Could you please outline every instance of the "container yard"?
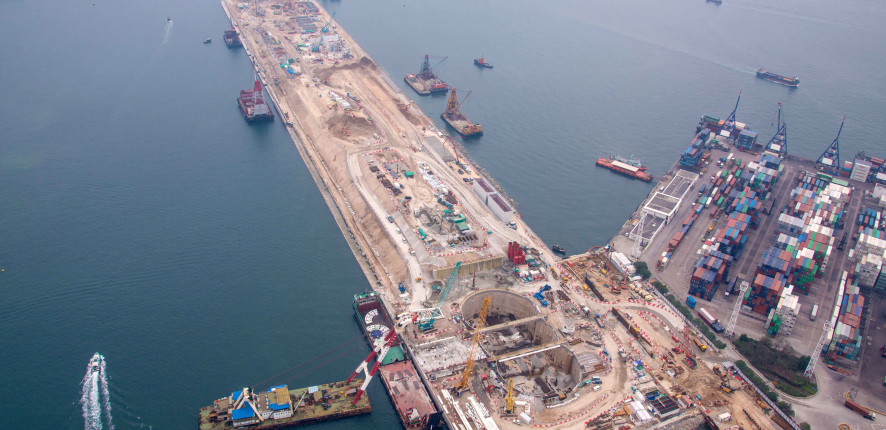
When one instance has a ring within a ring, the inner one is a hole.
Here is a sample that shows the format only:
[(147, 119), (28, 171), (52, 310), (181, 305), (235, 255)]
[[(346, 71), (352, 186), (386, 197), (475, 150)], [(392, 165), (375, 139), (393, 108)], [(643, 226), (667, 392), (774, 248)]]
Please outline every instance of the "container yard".
[[(846, 176), (825, 173), (818, 164), (788, 155), (785, 127), (766, 145), (749, 126), (735, 121), (735, 111), (724, 120), (703, 116), (686, 151), (609, 244), (592, 247), (588, 252), (560, 258), (523, 222), (512, 201), (476, 164), (462, 157), (460, 145), (419, 110), (360, 46), (315, 2), (273, 2), (243, 3), (222, 3), (256, 70), (267, 100), (279, 113), (374, 291), (355, 296), (355, 317), (373, 351), (347, 382), (288, 392), (294, 419), (323, 411), (323, 404), (347, 406), (367, 401), (362, 394), (372, 376), (378, 373), (405, 428), (493, 429), (526, 426), (600, 429), (678, 424), (769, 429), (799, 427), (736, 366), (734, 350), (719, 351), (707, 331), (779, 336), (806, 352), (822, 332), (806, 315), (813, 302), (821, 307), (818, 325), (831, 318), (841, 325), (828, 339), (826, 352), (837, 365), (866, 352), (864, 344), (853, 350), (866, 325), (851, 326), (868, 303), (863, 290), (827, 291), (847, 271), (846, 284), (880, 282), (876, 254), (883, 234), (874, 231), (879, 207), (872, 194), (873, 184), (847, 184), (849, 176), (874, 178), (884, 169), (870, 158), (854, 164)], [(282, 405), (281, 386), (272, 392), (232, 394), (224, 407), (207, 407), (206, 420), (214, 412), (213, 426), (259, 427), (277, 425), (262, 417), (264, 405)], [(483, 133), (460, 110), (464, 102), (452, 89), (443, 118), (463, 136)], [(426, 55), (421, 72), (405, 79), (419, 94), (448, 90)], [(643, 277), (642, 260), (679, 303), (691, 304), (689, 320)], [(252, 416), (238, 404), (241, 398), (258, 399)], [(844, 249), (837, 249), (842, 230), (849, 233)], [(655, 179), (630, 161), (615, 160), (623, 164)], [(858, 231), (859, 213), (869, 230)], [(308, 409), (300, 396), (314, 400)]]

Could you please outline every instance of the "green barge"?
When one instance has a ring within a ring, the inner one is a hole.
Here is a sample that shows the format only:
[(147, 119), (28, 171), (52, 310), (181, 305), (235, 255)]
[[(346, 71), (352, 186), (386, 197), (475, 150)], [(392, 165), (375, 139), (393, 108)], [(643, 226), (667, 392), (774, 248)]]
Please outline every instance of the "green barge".
[(198, 430), (221, 430), (235, 428), (254, 429), (258, 430), (281, 429), (370, 413), (372, 409), (367, 395), (362, 397), (352, 406), (353, 398), (363, 382), (363, 379), (354, 379), (351, 383), (339, 382), (291, 390), (285, 385), (279, 385), (264, 391), (257, 391), (250, 388), (234, 391), (231, 395), (217, 400), (211, 405), (200, 409), (198, 425)]

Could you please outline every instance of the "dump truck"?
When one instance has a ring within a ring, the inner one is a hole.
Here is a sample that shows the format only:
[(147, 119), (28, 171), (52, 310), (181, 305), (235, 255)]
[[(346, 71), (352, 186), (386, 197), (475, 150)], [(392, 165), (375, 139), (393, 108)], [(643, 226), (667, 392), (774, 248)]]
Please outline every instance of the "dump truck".
[(696, 345), (700, 350), (704, 352), (707, 348), (706, 345), (701, 342), (695, 337), (693, 337), (693, 340)]

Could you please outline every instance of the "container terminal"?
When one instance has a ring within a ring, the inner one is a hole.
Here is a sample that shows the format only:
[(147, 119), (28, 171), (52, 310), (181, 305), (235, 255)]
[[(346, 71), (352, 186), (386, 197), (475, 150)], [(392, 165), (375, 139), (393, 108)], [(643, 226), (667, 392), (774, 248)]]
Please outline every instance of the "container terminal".
[[(612, 241), (576, 255), (558, 256), (524, 223), (515, 205), (450, 136), (415, 106), (361, 47), (317, 3), (266, 1), (252, 3), (222, 2), (267, 93), (266, 100), (277, 109), (376, 295), (360, 297), (383, 307), (354, 312), (378, 360), (366, 359), (356, 371), (380, 375), (406, 427), (428, 427), (435, 410), (448, 428), (470, 430), (526, 427), (610, 429), (638, 426), (799, 429), (799, 418), (836, 429), (841, 415), (805, 417), (820, 411), (856, 412), (828, 396), (815, 396), (796, 404), (797, 419), (784, 412), (740, 366), (749, 359), (727, 342), (726, 334), (771, 338), (770, 331), (804, 355), (819, 357), (814, 350), (825, 331), (822, 352), (832, 357), (830, 365), (814, 359), (816, 379), (840, 374), (827, 385), (837, 393), (863, 370), (848, 363), (880, 348), (865, 348), (865, 336), (880, 336), (865, 322), (871, 305), (863, 284), (873, 282), (880, 243), (875, 227), (883, 218), (875, 181), (882, 170), (882, 160), (861, 154), (848, 167), (839, 155), (839, 135), (816, 162), (793, 156), (788, 150), (788, 129), (780, 117), (778, 130), (768, 142), (736, 118), (737, 107), (725, 120), (706, 115), (686, 141), (695, 151), (684, 152)], [(848, 398), (872, 415), (886, 409), (862, 380)], [(833, 224), (835, 206), (844, 200), (841, 233), (828, 246), (815, 239), (829, 234), (824, 219)], [(671, 290), (665, 295), (642, 279), (640, 260)], [(789, 262), (795, 273), (776, 273), (785, 251), (803, 260)], [(807, 313), (812, 300), (818, 305), (817, 319), (789, 317), (792, 309)], [(667, 297), (696, 304), (691, 321)], [(697, 323), (716, 330), (727, 347), (721, 351)], [(412, 405), (406, 387), (428, 395)], [(795, 282), (788, 298), (782, 283), (792, 276)], [(821, 330), (825, 320), (834, 321), (833, 330)], [(785, 248), (771, 251), (773, 239)], [(366, 381), (349, 400), (358, 399)], [(289, 73), (296, 62), (302, 73)]]

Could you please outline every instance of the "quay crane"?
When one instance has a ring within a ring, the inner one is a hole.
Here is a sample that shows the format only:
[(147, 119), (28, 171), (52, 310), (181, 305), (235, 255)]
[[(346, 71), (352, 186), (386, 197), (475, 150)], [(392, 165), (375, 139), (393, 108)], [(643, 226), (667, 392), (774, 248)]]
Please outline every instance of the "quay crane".
[(468, 387), (470, 381), (470, 377), (473, 371), (474, 363), (474, 359), (476, 352), (479, 347), (479, 343), (482, 330), (486, 327), (486, 320), (492, 296), (489, 296), (484, 299), (474, 330), (471, 346), (461, 379), (454, 388), (457, 392), (461, 392)]
[(844, 116), (837, 135), (830, 145), (827, 148), (820, 156), (815, 164), (821, 164), (831, 168), (834, 172), (838, 172), (840, 168), (839, 143), (839, 139), (846, 117)]
[(729, 132), (731, 137), (733, 131), (735, 130), (736, 114), (740, 101), (742, 90), (740, 90), (736, 104), (733, 110), (730, 114), (726, 119), (724, 123), (724, 127), (723, 128)]
[(436, 306), (432, 308), (419, 310), (420, 318), (418, 325), (420, 331), (424, 332), (433, 329), (435, 320), (442, 315), (442, 307), (457, 277), (460, 268), (461, 262), (457, 262), (450, 275), (449, 279), (440, 293)]
[[(366, 377), (363, 383), (356, 394), (354, 399), (351, 405), (356, 405), (362, 395), (383, 361), (386, 355), (397, 339), (397, 335), (395, 330), (391, 330), (385, 337), (383, 342), (377, 344), (364, 361), (361, 362), (346, 383), (351, 383), (358, 374), (363, 371)], [(377, 360), (370, 371), (368, 365), (374, 357)]]
[(766, 145), (766, 150), (771, 150), (772, 145), (775, 144), (780, 146), (780, 150), (778, 152), (785, 156), (787, 152), (786, 122), (782, 122), (782, 103), (779, 102), (778, 118), (777, 122), (778, 126), (778, 129), (775, 134)]

